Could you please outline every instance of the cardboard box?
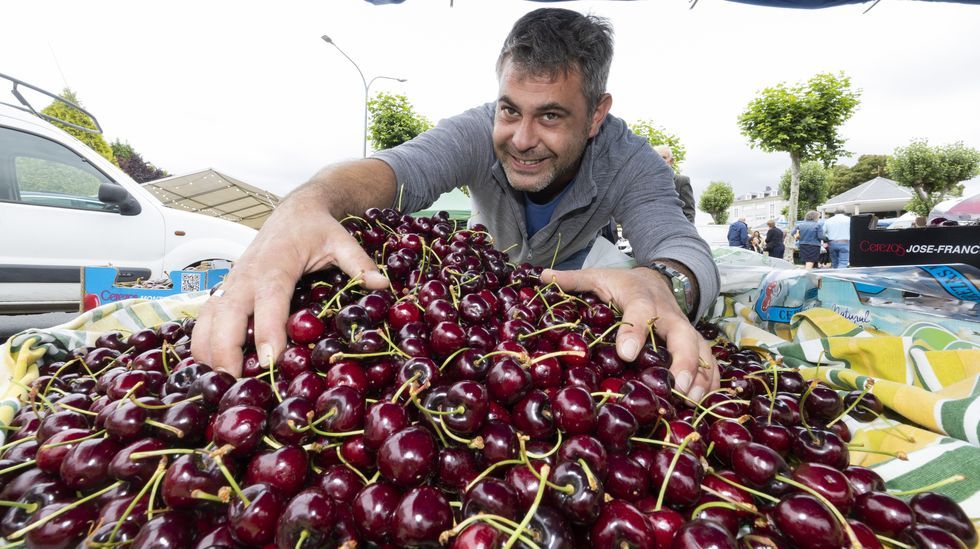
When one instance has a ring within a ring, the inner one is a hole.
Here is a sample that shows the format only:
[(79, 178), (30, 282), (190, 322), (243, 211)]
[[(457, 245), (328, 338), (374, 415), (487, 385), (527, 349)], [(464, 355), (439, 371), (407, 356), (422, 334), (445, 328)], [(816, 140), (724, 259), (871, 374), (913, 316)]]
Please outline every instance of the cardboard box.
[(117, 280), (119, 273), (115, 267), (92, 267), (82, 267), (81, 280), (82, 296), (80, 310), (84, 312), (105, 304), (133, 298), (150, 299), (158, 299), (177, 294), (211, 289), (228, 274), (229, 269), (220, 269), (173, 271), (169, 273), (171, 288), (146, 288), (118, 285)]
[(850, 230), (850, 267), (862, 267), (900, 265), (953, 264), (959, 263), (980, 267), (980, 225), (964, 226), (932, 226), (921, 228), (887, 229), (877, 229), (877, 217), (869, 214), (852, 216)]

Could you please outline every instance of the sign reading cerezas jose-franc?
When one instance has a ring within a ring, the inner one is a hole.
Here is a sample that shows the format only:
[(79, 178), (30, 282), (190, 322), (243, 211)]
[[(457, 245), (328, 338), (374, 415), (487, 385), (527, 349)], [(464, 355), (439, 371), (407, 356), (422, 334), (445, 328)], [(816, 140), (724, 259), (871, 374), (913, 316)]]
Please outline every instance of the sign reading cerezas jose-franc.
[(860, 267), (894, 265), (917, 265), (962, 263), (980, 267), (980, 226), (927, 227), (923, 228), (893, 229), (875, 229), (877, 219), (872, 215), (856, 215), (851, 218), (850, 235), (850, 266)]

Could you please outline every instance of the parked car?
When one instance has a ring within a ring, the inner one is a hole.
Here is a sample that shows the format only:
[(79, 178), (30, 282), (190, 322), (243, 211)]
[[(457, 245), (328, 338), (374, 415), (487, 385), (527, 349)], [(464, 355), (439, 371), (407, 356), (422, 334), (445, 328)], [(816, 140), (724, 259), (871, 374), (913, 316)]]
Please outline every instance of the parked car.
[(31, 106), (21, 92), (29, 91), (62, 101), (58, 96), (0, 73), (0, 79), (13, 83), (12, 92), (21, 105), (0, 102), (0, 314), (79, 310), (81, 266), (110, 264), (120, 269), (120, 281), (163, 278), (168, 271), (187, 269), (208, 261), (220, 266), (236, 260), (256, 235), (255, 229), (214, 217), (168, 208), (113, 164), (74, 137), (50, 123)]

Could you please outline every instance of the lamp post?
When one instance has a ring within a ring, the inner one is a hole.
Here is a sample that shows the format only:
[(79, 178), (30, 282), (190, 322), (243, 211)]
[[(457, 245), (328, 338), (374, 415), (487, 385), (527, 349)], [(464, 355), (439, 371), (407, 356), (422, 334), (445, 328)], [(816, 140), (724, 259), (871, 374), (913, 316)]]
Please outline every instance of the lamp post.
[(375, 76), (369, 82), (365, 77), (362, 71), (355, 61), (345, 52), (327, 35), (322, 35), (321, 38), (324, 42), (333, 46), (355, 67), (362, 81), (364, 89), (363, 129), (363, 140), (362, 157), (366, 157), (367, 141), (368, 119), (368, 113), (369, 91), (370, 87), (376, 80), (381, 79), (393, 80), (399, 82), (405, 82), (405, 79), (387, 76)]

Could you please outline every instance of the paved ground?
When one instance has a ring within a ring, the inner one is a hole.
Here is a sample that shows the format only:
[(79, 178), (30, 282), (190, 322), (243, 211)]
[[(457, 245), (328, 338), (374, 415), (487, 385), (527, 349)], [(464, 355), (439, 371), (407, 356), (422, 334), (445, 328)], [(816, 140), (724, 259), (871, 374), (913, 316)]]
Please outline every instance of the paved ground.
[(4, 342), (11, 336), (23, 330), (31, 328), (47, 328), (64, 323), (79, 315), (77, 313), (49, 313), (45, 314), (23, 315), (0, 315), (0, 342)]

